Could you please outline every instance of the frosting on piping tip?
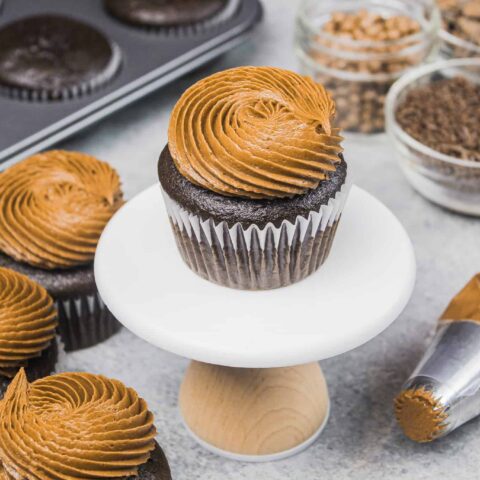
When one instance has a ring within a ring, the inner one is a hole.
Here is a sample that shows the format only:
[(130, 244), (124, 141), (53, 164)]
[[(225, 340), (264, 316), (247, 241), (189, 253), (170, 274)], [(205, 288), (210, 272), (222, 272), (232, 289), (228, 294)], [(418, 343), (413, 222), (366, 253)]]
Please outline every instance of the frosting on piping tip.
[(480, 323), (480, 274), (476, 274), (466, 285), (451, 301), (447, 308), (441, 317), (440, 321), (459, 321), (466, 320)]
[(91, 156), (82, 153), (57, 150), (36, 154), (5, 170), (0, 176), (0, 250), (14, 259), (44, 269), (69, 268), (90, 263), (93, 259), (99, 238), (107, 222), (123, 202), (119, 177), (113, 168)]
[(185, 92), (175, 106), (170, 121), (168, 135), (168, 145), (176, 166), (180, 173), (193, 183), (210, 190), (224, 195), (255, 199), (282, 198), (306, 193), (310, 189), (314, 189), (335, 169), (342, 151), (339, 129), (330, 126), (335, 112), (335, 104), (323, 86), (306, 77), (283, 69), (268, 67), (240, 67), (217, 73), (196, 83)]
[(395, 399), (395, 414), (397, 419), (405, 434), (411, 439), (418, 442), (427, 442), (431, 441), (440, 435), (445, 427), (445, 421), (447, 417), (443, 407), (430, 391), (420, 388), (418, 389), (410, 389), (402, 391)]

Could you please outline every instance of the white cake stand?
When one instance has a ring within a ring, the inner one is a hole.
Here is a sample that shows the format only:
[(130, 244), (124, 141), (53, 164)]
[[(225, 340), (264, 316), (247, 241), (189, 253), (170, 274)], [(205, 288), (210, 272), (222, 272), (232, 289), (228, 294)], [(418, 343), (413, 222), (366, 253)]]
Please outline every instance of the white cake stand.
[(154, 185), (131, 200), (111, 219), (100, 240), (95, 260), (95, 277), (101, 296), (111, 311), (127, 328), (153, 345), (193, 360), (186, 373), (180, 392), (180, 408), (186, 428), (206, 448), (230, 458), (253, 461), (279, 459), (298, 452), (312, 443), (321, 431), (328, 417), (329, 402), (326, 384), (317, 361), (351, 350), (376, 336), (397, 318), (410, 298), (415, 278), (415, 261), (411, 243), (404, 229), (391, 212), (370, 194), (353, 186), (329, 258), (319, 271), (295, 285), (275, 290), (251, 292), (225, 288), (208, 282), (189, 270), (178, 254), (158, 184)]

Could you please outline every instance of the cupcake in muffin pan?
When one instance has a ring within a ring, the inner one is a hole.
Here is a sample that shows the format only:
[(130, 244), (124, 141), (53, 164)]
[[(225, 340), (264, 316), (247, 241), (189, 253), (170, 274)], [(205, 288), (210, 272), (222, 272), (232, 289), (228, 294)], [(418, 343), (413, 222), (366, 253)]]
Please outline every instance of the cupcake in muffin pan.
[(49, 375), (54, 371), (57, 358), (57, 346), (55, 336), (55, 332), (57, 325), (57, 314), (53, 300), (44, 288), (26, 276), (9, 269), (0, 267), (0, 398), (2, 398), (9, 384), (21, 368), (25, 368), (25, 372), (30, 382)]
[(105, 9), (114, 17), (125, 23), (138, 27), (145, 28), (159, 32), (180, 33), (187, 34), (196, 32), (200, 29), (209, 27), (231, 17), (239, 6), (239, 0), (104, 0)]
[(0, 176), (0, 253), (0, 265), (23, 273), (44, 286), (56, 301), (59, 319), (59, 331), (67, 351), (88, 347), (105, 340), (119, 330), (120, 325), (103, 304), (96, 287), (93, 272), (93, 261), (97, 243), (104, 227), (113, 214), (124, 203), (119, 178), (114, 169), (104, 162), (82, 153), (62, 151), (48, 151), (28, 158), (4, 171)]
[(328, 256), (348, 192), (347, 165), (343, 156), (339, 130), (332, 124), (336, 106), (324, 88), (309, 78), (282, 69), (266, 67), (240, 67), (215, 74), (197, 83), (185, 92), (174, 108), (169, 125), (168, 142), (159, 159), (158, 172), (169, 216), (180, 253), (188, 266), (205, 279), (233, 288), (258, 290), (282, 287), (296, 282), (311, 274), (321, 266)]
[(149, 411), (146, 402), (131, 388), (126, 387), (122, 382), (99, 375), (84, 373), (62, 373), (29, 383), (22, 369), (10, 385), (0, 406), (0, 420), (2, 427), (0, 434), (0, 478), (34, 478), (40, 480), (102, 478), (130, 480), (171, 480), (170, 468), (164, 453), (155, 439), (156, 431), (153, 414)]
[(18, 20), (5, 26), (0, 29), (0, 92), (13, 98), (49, 101), (77, 98), (93, 91), (110, 81), (119, 69), (121, 62), (121, 55), (118, 46), (93, 27), (78, 20), (58, 15), (36, 15)]

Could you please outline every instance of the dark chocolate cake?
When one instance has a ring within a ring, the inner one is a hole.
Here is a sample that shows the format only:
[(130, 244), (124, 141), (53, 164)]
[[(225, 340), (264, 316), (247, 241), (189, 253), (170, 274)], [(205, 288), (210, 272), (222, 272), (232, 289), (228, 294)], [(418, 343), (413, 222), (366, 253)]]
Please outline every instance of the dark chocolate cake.
[(59, 332), (65, 347), (65, 351), (72, 351), (92, 346), (105, 340), (110, 337), (121, 329), (121, 325), (104, 305), (99, 296), (94, 279), (93, 264), (65, 270), (54, 269), (50, 270), (36, 268), (24, 263), (18, 262), (0, 252), (0, 267), (6, 267), (26, 275), (46, 289), (56, 302), (59, 318)]
[(4, 267), (12, 269), (27, 276), (44, 287), (55, 299), (67, 299), (73, 296), (86, 295), (94, 293), (96, 289), (93, 268), (93, 264), (77, 267), (65, 270), (55, 269), (49, 270), (33, 267), (25, 263), (15, 261), (14, 259), (0, 252), (0, 267)]
[[(58, 349), (56, 340), (54, 340), (50, 346), (42, 352), (40, 356), (29, 360), (27, 365), (25, 368), (25, 372), (29, 381), (32, 382), (36, 380), (52, 374), (55, 370), (58, 354)], [(13, 379), (0, 374), (0, 400)]]
[(76, 97), (92, 91), (112, 78), (120, 66), (120, 53), (118, 47), (95, 28), (82, 22), (67, 17), (55, 15), (38, 15), (21, 19), (0, 28), (0, 86), (3, 91), (14, 97), (39, 100), (57, 100)]
[(138, 476), (125, 477), (129, 480), (171, 480), (171, 471), (165, 454), (157, 442), (155, 442), (155, 448), (152, 452), (149, 460), (144, 464), (139, 467)]
[(227, 0), (105, 0), (105, 6), (108, 12), (119, 19), (127, 23), (139, 26), (158, 27), (168, 27), (192, 24), (206, 20), (212, 17), (221, 11), (227, 3)]
[(211, 218), (216, 222), (226, 221), (229, 227), (239, 223), (246, 227), (253, 223), (262, 228), (269, 222), (279, 227), (284, 219), (294, 223), (298, 215), (307, 217), (310, 211), (319, 211), (321, 206), (327, 204), (329, 199), (334, 197), (346, 180), (347, 172), (347, 164), (340, 153), (342, 160), (334, 171), (329, 176), (329, 181), (321, 182), (317, 188), (303, 195), (298, 195), (291, 198), (265, 199), (241, 199), (233, 197), (228, 197), (195, 185), (182, 176), (177, 169), (167, 146), (162, 152), (158, 164), (158, 173), (162, 187), (170, 197), (189, 211), (199, 216), (203, 219)]

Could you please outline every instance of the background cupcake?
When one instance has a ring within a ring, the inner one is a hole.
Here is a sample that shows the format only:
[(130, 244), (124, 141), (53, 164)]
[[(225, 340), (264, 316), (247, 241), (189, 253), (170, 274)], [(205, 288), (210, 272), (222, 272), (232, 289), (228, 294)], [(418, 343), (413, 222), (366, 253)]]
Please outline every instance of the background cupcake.
[(238, 4), (238, 0), (104, 0), (105, 6), (109, 13), (124, 22), (138, 26), (145, 27), (161, 28), (166, 27), (177, 27), (196, 24), (206, 22), (216, 17), (220, 14), (232, 3)]
[(347, 167), (341, 152), (339, 130), (331, 126), (335, 108), (333, 101), (323, 87), (309, 78), (281, 69), (266, 67), (241, 67), (218, 73), (199, 82), (186, 91), (175, 106), (169, 125), (168, 145), (161, 154), (158, 167), (165, 200), (179, 250), (188, 266), (204, 278), (226, 286), (244, 289), (264, 289), (280, 287), (299, 281), (316, 270), (327, 258), (348, 191)]
[(57, 347), (55, 337), (55, 330), (57, 326), (57, 313), (55, 309), (53, 300), (45, 289), (27, 277), (12, 270), (0, 267), (0, 398), (3, 396), (12, 379), (23, 366), (30, 381), (49, 375), (53, 372), (57, 358)]
[(96, 288), (92, 264), (98, 240), (106, 224), (113, 214), (123, 203), (119, 177), (113, 168), (107, 164), (83, 153), (60, 151), (51, 151), (35, 155), (5, 170), (0, 176), (0, 253), (0, 266), (5, 266), (26, 274), (45, 287), (57, 302), (60, 334), (68, 351), (93, 345), (109, 337), (119, 329), (120, 325), (103, 305)]
[(94, 27), (74, 19), (58, 15), (38, 15), (20, 19), (0, 29), (0, 89), (11, 97), (34, 100), (61, 100), (87, 94), (111, 80), (120, 67), (121, 57), (119, 48)]
[(162, 450), (155, 440), (156, 430), (153, 423), (153, 415), (148, 409), (146, 402), (132, 389), (128, 388), (119, 381), (87, 373), (70, 373), (58, 374), (29, 384), (22, 369), (11, 384), (0, 407), (0, 464), (9, 478), (35, 478), (40, 480), (102, 478), (153, 480), (171, 480), (168, 463)]

